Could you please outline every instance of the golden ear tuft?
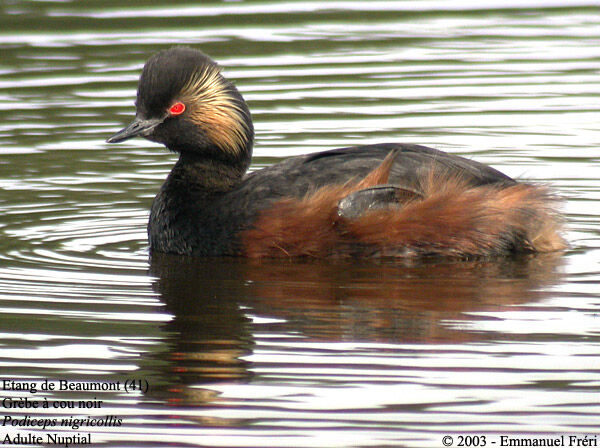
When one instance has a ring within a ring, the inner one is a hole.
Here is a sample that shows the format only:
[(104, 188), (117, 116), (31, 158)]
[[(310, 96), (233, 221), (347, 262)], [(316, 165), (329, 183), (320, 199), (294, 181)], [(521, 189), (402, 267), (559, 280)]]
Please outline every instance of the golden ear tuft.
[(233, 95), (231, 87), (221, 74), (218, 66), (203, 66), (190, 79), (182, 89), (181, 96), (183, 103), (188, 105), (188, 112), (191, 120), (203, 127), (208, 137), (225, 152), (236, 154), (240, 153), (248, 145), (248, 126), (247, 119), (238, 99)]

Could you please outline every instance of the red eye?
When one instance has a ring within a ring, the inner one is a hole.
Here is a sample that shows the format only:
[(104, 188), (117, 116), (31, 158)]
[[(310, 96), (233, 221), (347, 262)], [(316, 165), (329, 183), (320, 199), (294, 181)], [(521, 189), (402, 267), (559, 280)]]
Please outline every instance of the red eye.
[(176, 116), (182, 114), (185, 110), (185, 104), (181, 102), (176, 102), (169, 108), (169, 112), (171, 115)]

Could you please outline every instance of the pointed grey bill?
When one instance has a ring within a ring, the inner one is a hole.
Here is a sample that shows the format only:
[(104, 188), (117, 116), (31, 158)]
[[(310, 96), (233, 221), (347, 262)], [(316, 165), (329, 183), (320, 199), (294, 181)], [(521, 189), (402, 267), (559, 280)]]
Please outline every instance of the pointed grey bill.
[(155, 127), (164, 121), (164, 118), (141, 119), (136, 117), (134, 121), (128, 126), (114, 134), (105, 141), (108, 143), (118, 143), (137, 136), (144, 136), (151, 132)]

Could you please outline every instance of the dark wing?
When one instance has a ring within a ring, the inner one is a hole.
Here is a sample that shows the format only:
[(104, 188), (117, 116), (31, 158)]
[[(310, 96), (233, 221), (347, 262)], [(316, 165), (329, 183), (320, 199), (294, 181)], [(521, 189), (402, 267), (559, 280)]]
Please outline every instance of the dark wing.
[(417, 180), (426, 173), (433, 171), (447, 176), (458, 177), (465, 181), (478, 185), (493, 183), (514, 183), (513, 179), (491, 167), (479, 162), (424, 146), (408, 144), (378, 144), (343, 148), (307, 155), (304, 164), (315, 170), (335, 170), (336, 167), (345, 168), (352, 170), (360, 167), (369, 166), (369, 170), (382, 161), (392, 151), (397, 151), (390, 181), (402, 185), (414, 185)]
[(251, 174), (245, 180), (243, 187), (248, 189), (263, 188), (272, 194), (280, 194), (284, 196), (303, 196), (307, 192), (328, 184), (341, 184), (354, 179), (358, 180), (377, 167), (391, 151), (397, 151), (388, 183), (412, 190), (419, 185), (423, 178), (431, 173), (452, 177), (457, 177), (466, 182), (478, 185), (493, 183), (514, 183), (514, 180), (493, 168), (478, 162), (423, 146), (407, 144), (378, 144), (336, 149), (288, 159), (280, 163)]
[(337, 211), (340, 217), (348, 219), (356, 219), (371, 211), (393, 208), (398, 208), (409, 202), (423, 198), (422, 194), (416, 191), (391, 185), (379, 185), (356, 191), (346, 196), (339, 202)]
[(378, 144), (343, 148), (289, 158), (279, 163), (251, 173), (245, 177), (240, 185), (221, 199), (229, 204), (223, 209), (236, 210), (239, 215), (230, 217), (235, 220), (240, 219), (252, 220), (252, 216), (273, 202), (286, 197), (301, 198), (321, 187), (328, 185), (343, 184), (353, 180), (358, 181), (379, 166), (390, 152), (396, 152), (388, 181), (386, 183), (400, 189), (420, 194), (423, 181), (428, 176), (444, 176), (460, 178), (464, 182), (479, 185), (494, 183), (512, 184), (515, 180), (484, 164), (461, 157), (423, 146), (408, 144)]

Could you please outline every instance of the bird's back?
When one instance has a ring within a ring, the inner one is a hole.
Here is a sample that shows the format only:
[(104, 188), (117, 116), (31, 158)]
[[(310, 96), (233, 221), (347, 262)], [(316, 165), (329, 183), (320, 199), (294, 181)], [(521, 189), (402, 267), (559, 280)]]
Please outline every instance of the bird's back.
[(236, 210), (230, 220), (241, 231), (237, 232), (240, 253), (251, 257), (278, 256), (409, 256), (437, 255), (462, 257), (505, 255), (512, 252), (560, 250), (565, 244), (557, 232), (559, 225), (554, 208), (555, 198), (543, 187), (520, 183), (492, 168), (477, 162), (422, 146), (397, 144), (384, 144), (338, 149), (294, 158), (248, 175), (240, 186), (225, 197), (229, 210)]
[(429, 176), (438, 176), (459, 179), (473, 186), (489, 184), (514, 184), (514, 180), (493, 168), (478, 162), (420, 145), (390, 143), (342, 148), (290, 158), (278, 164), (250, 173), (230, 195), (229, 200), (240, 201), (238, 209), (259, 211), (267, 206), (272, 201), (287, 197), (300, 198), (311, 192), (328, 185), (338, 185), (355, 180), (359, 180), (380, 165), (391, 152), (395, 152), (388, 183), (417, 190)]

